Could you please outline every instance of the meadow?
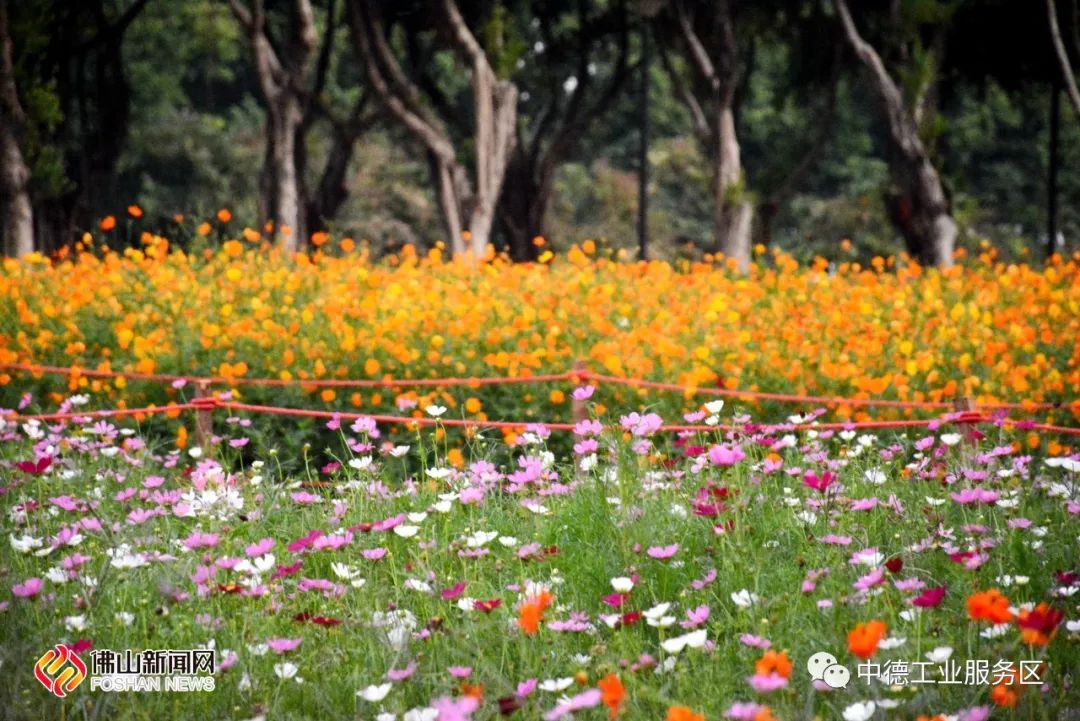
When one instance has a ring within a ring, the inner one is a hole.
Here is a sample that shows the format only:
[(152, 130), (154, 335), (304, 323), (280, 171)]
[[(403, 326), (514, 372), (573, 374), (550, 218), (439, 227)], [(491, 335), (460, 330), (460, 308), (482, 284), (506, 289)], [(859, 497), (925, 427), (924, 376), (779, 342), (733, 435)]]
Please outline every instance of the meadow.
[[(1042, 430), (1039, 422), (1074, 428), (1080, 415), (1080, 288), (1078, 259), (1058, 259), (1045, 268), (998, 264), (990, 251), (943, 273), (893, 259), (800, 267), (780, 254), (765, 254), (747, 278), (720, 262), (623, 264), (589, 244), (528, 267), (491, 258), (480, 266), (407, 251), (376, 264), (351, 242), (324, 238), (319, 251), (286, 261), (251, 229), (219, 247), (171, 249), (165, 237), (143, 236), (139, 248), (109, 253), (95, 237), (68, 259), (5, 261), (0, 283), (0, 473), (7, 540), (0, 548), (0, 684), (5, 716), (18, 719), (562, 719), (908, 719), (1065, 718), (1079, 710), (1080, 466), (1076, 435)], [(91, 692), (88, 680), (59, 699), (35, 679), (34, 663), (59, 642), (87, 661), (101, 649), (213, 649), (213, 692)], [(594, 374), (671, 381), (678, 392), (561, 376), (533, 384), (350, 388), (321, 381), (512, 377), (562, 374), (580, 361)], [(212, 376), (221, 399), (324, 411), (327, 417), (296, 419), (221, 407), (213, 413), (213, 436), (198, 442), (191, 408), (192, 383), (138, 375)], [(847, 404), (707, 395), (710, 389), (845, 397)], [(935, 405), (970, 397), (983, 423)], [(152, 407), (156, 411), (103, 419), (95, 409)], [(921, 419), (922, 425), (876, 430), (862, 422)], [(416, 418), (416, 424), (376, 422), (381, 413)], [(911, 407), (861, 405), (867, 399), (912, 402)], [(64, 374), (36, 372), (28, 364), (59, 366)], [(31, 419), (59, 408), (67, 420)]]

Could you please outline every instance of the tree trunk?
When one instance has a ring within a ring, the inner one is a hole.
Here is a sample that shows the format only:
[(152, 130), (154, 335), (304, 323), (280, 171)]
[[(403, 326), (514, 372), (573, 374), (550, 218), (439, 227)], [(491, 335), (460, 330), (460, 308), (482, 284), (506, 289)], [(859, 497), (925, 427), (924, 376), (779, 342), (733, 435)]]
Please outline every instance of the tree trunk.
[(297, 170), (296, 151), (297, 132), (302, 120), (302, 111), (294, 95), (288, 94), (281, 98), (277, 107), (270, 107), (268, 115), (269, 130), (267, 135), (268, 147), (267, 158), (270, 162), (270, 195), (268, 202), (274, 224), (274, 232), (282, 238), (282, 244), (285, 252), (295, 252), (306, 239), (299, 178)]
[(543, 187), (538, 178), (539, 174), (523, 152), (515, 152), (508, 167), (499, 207), (499, 218), (507, 237), (509, 253), (512, 259), (519, 262), (535, 261), (537, 257), (537, 249), (532, 240), (538, 236), (546, 237), (546, 212), (551, 199), (550, 186)]
[(34, 252), (34, 235), (33, 214), (28, 187), (30, 173), (20, 150), (7, 122), (1, 122), (0, 127), (0, 206), (0, 210), (3, 214), (3, 255), (21, 257)]
[[(890, 169), (897, 192), (887, 201), (888, 212), (904, 239), (910, 254), (922, 263), (945, 268), (952, 265), (957, 228), (941, 179), (920, 137), (918, 123), (913, 110), (907, 107), (901, 89), (889, 74), (876, 50), (859, 35), (845, 0), (835, 0), (835, 6), (849, 42), (857, 55), (870, 72), (873, 83), (885, 107), (891, 140)], [(918, 101), (914, 104), (917, 109), (922, 103)]]
[(740, 272), (745, 272), (749, 269), (751, 253), (751, 227), (753, 207), (746, 197), (744, 178), (741, 166), (740, 151), (735, 130), (733, 110), (730, 105), (721, 105), (716, 114), (716, 137), (714, 145), (715, 168), (713, 181), (714, 199), (714, 240), (716, 248), (727, 257), (734, 259)]
[(29, 193), (30, 171), (19, 143), (19, 136), (26, 120), (18, 95), (15, 79), (12, 43), (8, 13), (8, 0), (0, 0), (0, 191), (0, 212), (2, 219), (0, 250), (6, 255), (21, 257), (34, 251), (34, 232), (33, 213)]

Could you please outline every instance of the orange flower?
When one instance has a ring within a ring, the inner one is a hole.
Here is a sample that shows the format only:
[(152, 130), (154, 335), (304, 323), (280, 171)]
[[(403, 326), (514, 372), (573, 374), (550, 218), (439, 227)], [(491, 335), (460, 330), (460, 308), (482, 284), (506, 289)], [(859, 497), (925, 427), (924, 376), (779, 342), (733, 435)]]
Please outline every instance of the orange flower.
[(865, 660), (870, 658), (876, 651), (880, 642), (884, 637), (887, 631), (887, 627), (885, 623), (879, 620), (873, 620), (867, 623), (858, 624), (848, 635), (848, 648), (851, 653)]
[(1051, 607), (1045, 603), (1041, 603), (1031, 611), (1021, 610), (1016, 624), (1021, 628), (1023, 642), (1028, 645), (1036, 645), (1043, 646), (1047, 645), (1057, 632), (1057, 627), (1064, 618), (1064, 614), (1060, 611)]
[(993, 624), (1007, 623), (1013, 619), (1013, 615), (1009, 610), (1009, 601), (996, 587), (987, 591), (973, 593), (967, 600), (968, 615), (974, 620), (984, 620)]
[(690, 708), (683, 706), (670, 706), (667, 712), (666, 721), (704, 721), (704, 715), (695, 713)]
[(211, 231), (211, 227), (209, 223), (203, 222), (197, 227), (196, 231), (198, 235), (204, 237), (208, 235)]
[(776, 673), (784, 678), (789, 678), (792, 670), (792, 663), (785, 652), (777, 652), (769, 649), (755, 664), (755, 675), (767, 676), (772, 673)]
[(1007, 708), (1011, 708), (1017, 705), (1019, 694), (1007, 684), (998, 684), (993, 687), (990, 696), (991, 700), (999, 706)]
[(133, 218), (137, 219), (143, 217), (143, 210), (137, 205), (131, 205), (127, 207), (128, 214)]
[(325, 244), (329, 238), (329, 234), (325, 231), (318, 231), (311, 234), (311, 244), (318, 248)]
[(478, 702), (483, 702), (484, 698), (484, 692), (485, 688), (483, 684), (470, 684), (463, 679), (460, 684), (460, 690), (462, 695), (475, 698)]
[(534, 635), (538, 631), (543, 617), (543, 613), (553, 600), (553, 596), (548, 591), (544, 590), (537, 595), (529, 598), (520, 606), (518, 624), (527, 635)]
[(222, 223), (227, 223), (231, 221), (232, 215), (230, 211), (226, 208), (222, 208), (217, 212), (216, 216), (218, 220)]
[(601, 701), (609, 710), (609, 717), (612, 719), (616, 718), (622, 703), (625, 697), (625, 688), (616, 674), (610, 674), (597, 683), (597, 687), (601, 690), (602, 694)]
[(113, 215), (108, 215), (101, 220), (99, 224), (100, 229), (104, 232), (108, 232), (112, 230), (116, 227), (116, 219)]

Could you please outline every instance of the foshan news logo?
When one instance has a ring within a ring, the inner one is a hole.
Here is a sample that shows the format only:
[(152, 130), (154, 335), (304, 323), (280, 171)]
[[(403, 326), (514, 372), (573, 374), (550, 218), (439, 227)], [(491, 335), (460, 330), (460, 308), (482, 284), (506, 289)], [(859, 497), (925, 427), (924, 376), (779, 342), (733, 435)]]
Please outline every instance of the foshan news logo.
[(118, 652), (106, 649), (90, 651), (90, 668), (74, 650), (65, 644), (57, 644), (49, 650), (35, 664), (34, 675), (45, 688), (58, 698), (64, 698), (78, 687), (89, 677), (91, 691), (120, 692), (166, 691), (173, 692), (213, 691), (215, 687), (216, 652), (212, 649), (171, 649)]
[(35, 676), (40, 683), (58, 698), (63, 698), (70, 692), (75, 690), (87, 676), (87, 668), (80, 656), (64, 644), (56, 644), (54, 648), (42, 655), (35, 665)]

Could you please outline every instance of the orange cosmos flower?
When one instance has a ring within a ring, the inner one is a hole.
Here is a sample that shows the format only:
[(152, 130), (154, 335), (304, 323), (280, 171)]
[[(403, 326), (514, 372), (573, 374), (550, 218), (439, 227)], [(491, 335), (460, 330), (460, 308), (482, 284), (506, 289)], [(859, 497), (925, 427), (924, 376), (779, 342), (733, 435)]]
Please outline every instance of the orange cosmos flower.
[(612, 719), (616, 718), (622, 703), (625, 697), (625, 688), (616, 674), (610, 674), (597, 683), (597, 687), (601, 690), (602, 694), (601, 701), (609, 710), (609, 717)]
[(886, 636), (887, 628), (885, 623), (879, 620), (873, 620), (867, 623), (858, 624), (848, 635), (848, 648), (851, 653), (865, 660), (870, 658), (876, 651), (880, 642)]
[(1009, 600), (996, 587), (986, 591), (973, 593), (967, 600), (968, 615), (974, 620), (984, 620), (993, 624), (1009, 623), (1014, 617), (1009, 610)]
[(755, 664), (755, 675), (766, 676), (775, 673), (785, 678), (790, 678), (792, 667), (792, 663), (785, 652), (777, 652), (769, 649)]
[(108, 215), (101, 220), (99, 224), (100, 229), (104, 232), (108, 232), (112, 230), (116, 227), (116, 219), (113, 215)]
[(137, 219), (143, 217), (144, 213), (140, 206), (136, 205), (131, 205), (127, 207), (128, 214), (133, 218)]
[(232, 215), (230, 211), (226, 208), (222, 208), (217, 212), (216, 216), (218, 220), (222, 223), (227, 223), (231, 221)]
[(1036, 608), (1030, 611), (1022, 610), (1017, 619), (1017, 624), (1021, 629), (1023, 642), (1028, 645), (1036, 645), (1043, 646), (1047, 645), (1057, 632), (1057, 627), (1064, 618), (1064, 613), (1041, 602)]
[(704, 716), (693, 712), (690, 708), (683, 706), (670, 706), (667, 712), (666, 721), (704, 721)]
[(544, 612), (554, 599), (548, 591), (544, 590), (537, 595), (529, 598), (521, 605), (519, 611), (518, 626), (529, 636), (536, 634), (540, 626)]

